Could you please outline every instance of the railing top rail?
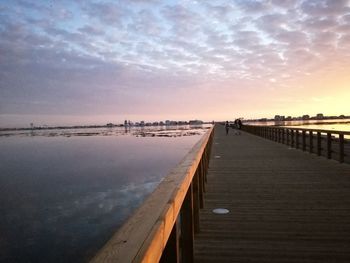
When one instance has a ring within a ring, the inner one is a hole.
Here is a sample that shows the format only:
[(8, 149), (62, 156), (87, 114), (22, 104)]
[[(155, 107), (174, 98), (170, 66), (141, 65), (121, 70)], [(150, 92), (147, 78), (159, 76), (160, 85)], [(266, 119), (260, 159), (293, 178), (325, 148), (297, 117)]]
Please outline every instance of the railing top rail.
[(346, 131), (327, 130), (322, 129), (318, 129), (302, 128), (286, 126), (277, 126), (265, 125), (267, 126), (259, 125), (246, 125), (244, 126), (259, 127), (267, 127), (275, 129), (295, 130), (306, 131), (318, 132), (325, 133), (337, 134), (350, 135), (350, 132)]
[(165, 177), (154, 191), (118, 231), (112, 237), (90, 262), (94, 263), (99, 262), (157, 262), (160, 258), (171, 232), (189, 187), (209, 140), (214, 128), (214, 125), (195, 145), (179, 164)]

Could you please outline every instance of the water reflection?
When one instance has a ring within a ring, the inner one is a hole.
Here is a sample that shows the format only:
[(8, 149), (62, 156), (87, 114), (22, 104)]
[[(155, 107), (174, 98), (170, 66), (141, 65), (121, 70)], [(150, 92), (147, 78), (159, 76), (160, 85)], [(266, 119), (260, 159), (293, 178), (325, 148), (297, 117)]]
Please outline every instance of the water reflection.
[(21, 136), (43, 136), (50, 137), (63, 136), (67, 137), (78, 136), (120, 136), (124, 135), (139, 136), (155, 137), (159, 136), (164, 137), (179, 137), (189, 135), (200, 135), (204, 133), (211, 125), (206, 125), (194, 126), (190, 125), (174, 126), (149, 126), (131, 127), (128, 125), (124, 127), (114, 127), (92, 128), (82, 128), (76, 129), (72, 128), (50, 129), (36, 129), (22, 130), (0, 131), (0, 137)]
[[(91, 130), (87, 136), (85, 131), (65, 131), (30, 131), (26, 134), (13, 135), (0, 138), (0, 216), (0, 262), (84, 262), (100, 248), (110, 236), (157, 185), (172, 167), (178, 163), (206, 130), (198, 130), (194, 133), (190, 130), (172, 131), (170, 137), (162, 137), (163, 131), (135, 130), (110, 128), (102, 130)], [(178, 136), (179, 131), (189, 136)], [(148, 134), (158, 134), (153, 136)]]

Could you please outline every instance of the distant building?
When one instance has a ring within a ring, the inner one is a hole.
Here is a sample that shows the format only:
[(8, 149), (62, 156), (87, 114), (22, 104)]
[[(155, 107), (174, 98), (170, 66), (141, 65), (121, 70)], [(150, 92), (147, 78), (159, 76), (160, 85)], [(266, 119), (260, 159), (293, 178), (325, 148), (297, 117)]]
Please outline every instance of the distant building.
[(165, 125), (168, 125), (166, 126), (170, 125), (170, 120), (166, 120), (165, 123)]
[(176, 121), (170, 121), (170, 126), (174, 126), (178, 125), (178, 122)]
[(190, 120), (189, 123), (189, 125), (202, 125), (203, 123), (203, 121), (199, 120)]
[(285, 116), (277, 115), (275, 115), (274, 120), (277, 121), (284, 121), (285, 120)]
[(324, 118), (324, 115), (321, 113), (320, 113), (316, 115), (316, 119), (320, 119), (319, 120)]

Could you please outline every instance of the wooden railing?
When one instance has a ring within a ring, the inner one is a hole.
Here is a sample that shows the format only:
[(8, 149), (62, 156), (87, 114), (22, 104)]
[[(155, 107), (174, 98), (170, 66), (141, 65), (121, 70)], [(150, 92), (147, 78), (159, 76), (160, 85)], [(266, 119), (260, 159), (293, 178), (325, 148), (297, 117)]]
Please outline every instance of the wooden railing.
[(194, 253), (193, 248), (194, 234), (199, 232), (199, 209), (203, 207), (206, 177), (213, 135), (213, 126), (160, 184), (151, 195), (147, 198), (143, 204), (114, 235), (97, 254), (91, 261), (95, 263), (100, 262), (170, 262), (193, 262)]
[(346, 156), (350, 156), (350, 149), (348, 145), (348, 141), (343, 137), (350, 135), (350, 132), (337, 131), (331, 130), (312, 129), (289, 127), (271, 126), (242, 125), (242, 129), (248, 132), (277, 142), (289, 145), (291, 147), (319, 155), (327, 157), (329, 159), (338, 159), (342, 164), (344, 161)]

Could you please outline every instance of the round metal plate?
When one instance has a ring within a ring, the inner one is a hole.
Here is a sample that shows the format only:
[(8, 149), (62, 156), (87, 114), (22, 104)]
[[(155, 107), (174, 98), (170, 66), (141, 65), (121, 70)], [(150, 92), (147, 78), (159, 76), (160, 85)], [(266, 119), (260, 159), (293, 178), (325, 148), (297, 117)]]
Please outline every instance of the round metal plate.
[(216, 214), (228, 214), (229, 212), (229, 210), (224, 208), (216, 208), (215, 210), (214, 208), (212, 212)]

